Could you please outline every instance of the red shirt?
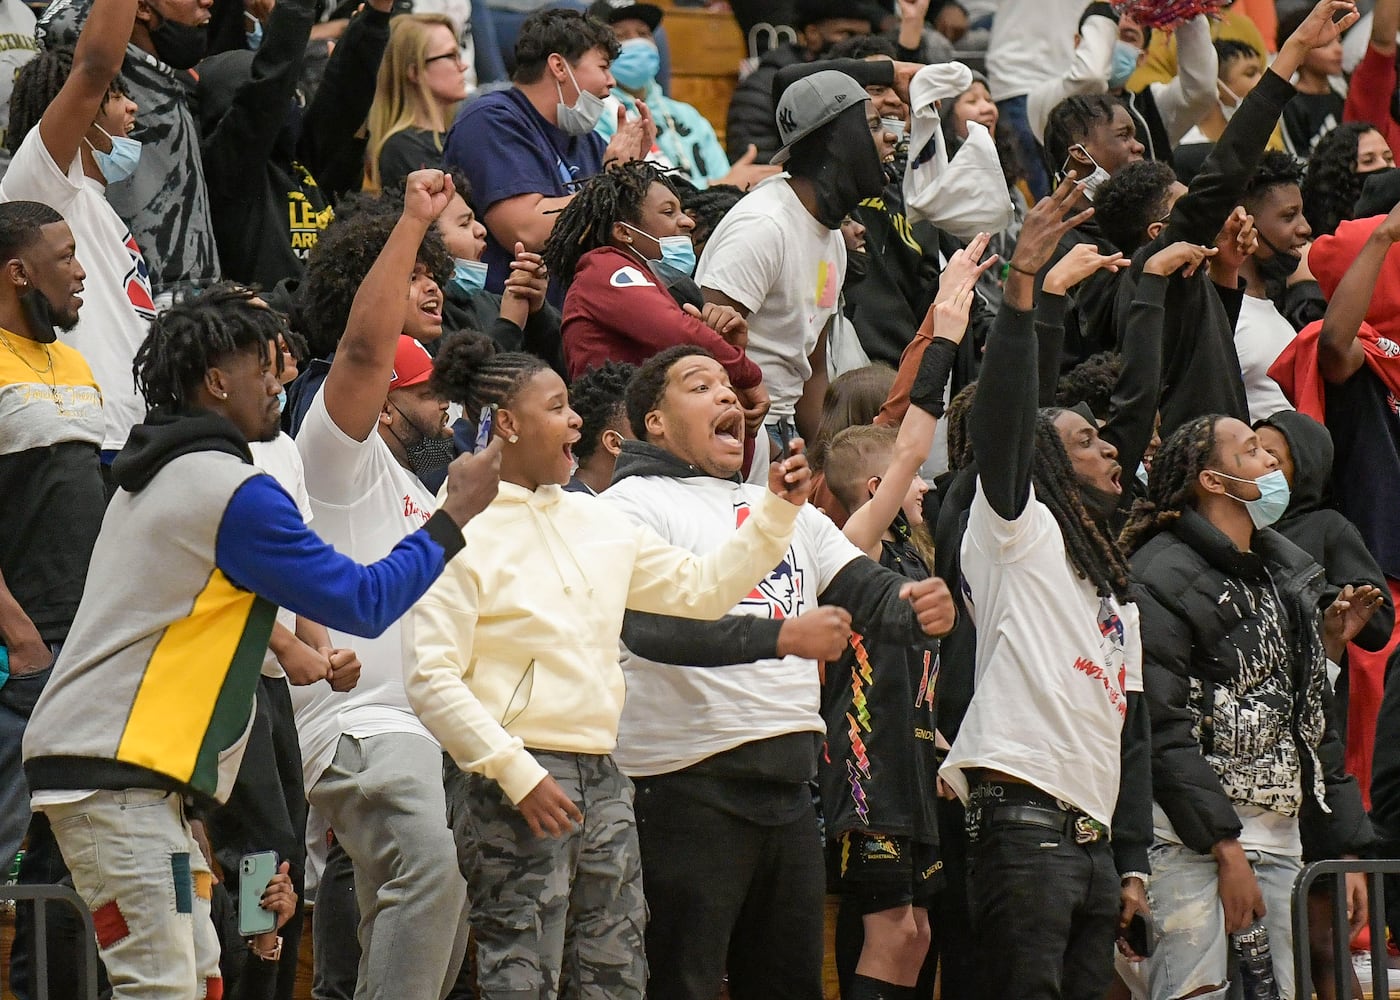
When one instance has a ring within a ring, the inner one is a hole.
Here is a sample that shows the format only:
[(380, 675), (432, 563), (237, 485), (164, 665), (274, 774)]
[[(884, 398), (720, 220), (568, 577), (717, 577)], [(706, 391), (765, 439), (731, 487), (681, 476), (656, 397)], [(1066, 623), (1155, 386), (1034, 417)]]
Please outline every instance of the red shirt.
[(639, 364), (665, 349), (678, 344), (693, 344), (707, 349), (726, 370), (735, 389), (748, 389), (763, 381), (759, 366), (699, 319), (685, 312), (642, 262), (626, 252), (610, 246), (589, 251), (580, 258), (564, 300), (562, 319), (562, 340), (571, 380), (609, 360)]
[(1383, 54), (1368, 44), (1365, 56), (1355, 69), (1350, 82), (1343, 115), (1343, 121), (1371, 123), (1383, 135), (1395, 156), (1400, 160), (1400, 126), (1390, 114), (1392, 98), (1396, 90), (1397, 76), (1395, 56)]

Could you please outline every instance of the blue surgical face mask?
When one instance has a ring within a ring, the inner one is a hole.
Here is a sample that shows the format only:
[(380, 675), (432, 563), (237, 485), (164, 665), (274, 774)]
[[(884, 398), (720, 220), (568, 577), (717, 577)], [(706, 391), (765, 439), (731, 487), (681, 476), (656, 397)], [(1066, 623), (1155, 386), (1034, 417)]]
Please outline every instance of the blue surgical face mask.
[(139, 163), (142, 145), (139, 141), (123, 136), (113, 136), (99, 125), (98, 129), (113, 143), (110, 153), (99, 150), (88, 141), (88, 144), (98, 168), (107, 184), (114, 184), (126, 179), (134, 173)]
[(251, 26), (245, 33), (246, 40), (248, 49), (254, 51), (258, 50), (264, 38), (264, 29), (261, 21), (245, 12), (245, 17), (247, 22), (251, 22)]
[(1141, 53), (1137, 47), (1121, 40), (1116, 40), (1114, 46), (1108, 78), (1108, 89), (1117, 89), (1125, 85), (1136, 70)]
[(1216, 475), (1239, 482), (1252, 482), (1260, 490), (1260, 495), (1257, 499), (1249, 500), (1231, 496), (1245, 505), (1256, 528), (1266, 528), (1277, 522), (1287, 510), (1291, 496), (1289, 485), (1282, 470), (1276, 469), (1253, 480), (1243, 479), (1212, 470)]
[(656, 77), (660, 68), (660, 58), (658, 48), (653, 41), (643, 38), (633, 38), (622, 42), (617, 58), (610, 64), (610, 71), (620, 86), (633, 90), (639, 90), (649, 85)]
[(469, 297), (478, 294), (484, 289), (488, 270), (488, 266), (485, 262), (462, 259), (454, 259), (454, 273), (448, 284), (450, 288), (454, 289)]
[(278, 393), (279, 412), (283, 413), (286, 411), (287, 399), (287, 392), (284, 386)]
[[(647, 236), (657, 242), (660, 250), (662, 262), (687, 276), (693, 275), (697, 261), (691, 237), (684, 235), (677, 235), (657, 238), (634, 226), (623, 222), (627, 228)], [(633, 247), (634, 252), (644, 260), (651, 260)]]

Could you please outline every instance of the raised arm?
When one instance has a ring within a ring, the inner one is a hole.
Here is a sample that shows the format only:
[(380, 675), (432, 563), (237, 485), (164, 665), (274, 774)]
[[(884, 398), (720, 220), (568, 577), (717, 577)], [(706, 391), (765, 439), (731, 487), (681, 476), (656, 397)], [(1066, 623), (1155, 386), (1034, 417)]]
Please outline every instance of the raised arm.
[(1072, 96), (1105, 92), (1115, 44), (1118, 37), (1118, 17), (1109, 3), (1097, 1), (1090, 6), (1081, 24), (1079, 44), (1075, 48), (1072, 63), (1066, 72), (1036, 84), (1027, 95), (1026, 112), (1031, 130), (1038, 142), (1044, 142), (1044, 130), (1051, 110), (1061, 101)]
[(1083, 187), (1067, 177), (1051, 195), (1039, 201), (1026, 216), (1010, 265), (1003, 302), (988, 334), (977, 394), (970, 416), (970, 435), (984, 493), (996, 514), (1007, 521), (1019, 516), (1029, 499), (1038, 399), (1038, 361), (1033, 338), (1033, 289), (1037, 274), (1048, 264), (1063, 233), (1091, 218), (1093, 208), (1064, 218)]
[(364, 441), (375, 430), (392, 375), (393, 363), (418, 250), (429, 227), (450, 201), (453, 191), (451, 179), (436, 169), (411, 173), (406, 182), (403, 214), (355, 296), (347, 324), (322, 391), (329, 416), (342, 432), (357, 441)]
[(1397, 48), (1396, 38), (1400, 28), (1400, 0), (1376, 0), (1373, 10), (1373, 19), (1371, 27), (1370, 46), (1380, 54), (1393, 57)]
[(1328, 305), (1319, 337), (1318, 354), (1319, 369), (1325, 380), (1333, 384), (1345, 383), (1365, 362), (1365, 351), (1356, 338), (1368, 312), (1378, 278), (1390, 250), (1400, 237), (1400, 205), (1397, 205), (1367, 239), (1360, 252), (1339, 283)]
[(1151, 84), (1151, 91), (1172, 147), (1214, 107), (1217, 95), (1218, 57), (1211, 38), (1209, 22), (1205, 15), (1198, 15), (1177, 28), (1174, 33), (1177, 42), (1178, 60), (1178, 74), (1166, 84)]
[(50, 156), (62, 171), (66, 172), (79, 152), (84, 138), (91, 127), (120, 70), (136, 16), (137, 0), (95, 0), (81, 32), (74, 52), (71, 72), (57, 95), (45, 110), (39, 124), (40, 136)]

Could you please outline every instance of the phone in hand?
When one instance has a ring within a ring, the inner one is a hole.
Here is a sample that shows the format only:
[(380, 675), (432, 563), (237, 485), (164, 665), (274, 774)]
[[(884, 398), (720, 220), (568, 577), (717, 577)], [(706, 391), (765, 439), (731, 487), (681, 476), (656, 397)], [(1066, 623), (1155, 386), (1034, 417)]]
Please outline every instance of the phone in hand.
[(246, 938), (276, 930), (277, 914), (260, 906), (261, 899), (269, 883), (277, 872), (279, 861), (277, 853), (273, 851), (264, 851), (244, 855), (240, 861), (239, 896), (239, 933)]
[(482, 407), (479, 413), (477, 425), (477, 433), (475, 443), (475, 452), (481, 452), (490, 442), (492, 437), (494, 424), (494, 415), (497, 408), (495, 404), (487, 404)]
[(1150, 957), (1155, 949), (1155, 928), (1150, 916), (1139, 913), (1132, 917), (1126, 929), (1121, 935), (1128, 948), (1135, 954), (1144, 958)]

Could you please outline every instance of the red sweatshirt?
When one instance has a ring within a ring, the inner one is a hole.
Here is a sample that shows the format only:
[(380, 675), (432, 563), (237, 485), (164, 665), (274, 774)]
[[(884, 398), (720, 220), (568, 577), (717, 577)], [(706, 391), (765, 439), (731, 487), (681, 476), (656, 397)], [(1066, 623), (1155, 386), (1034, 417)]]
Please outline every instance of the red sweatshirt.
[(1400, 159), (1400, 127), (1390, 114), (1392, 96), (1395, 92), (1397, 81), (1396, 59), (1394, 55), (1384, 55), (1368, 44), (1365, 55), (1353, 73), (1344, 107), (1344, 121), (1371, 123), (1384, 136), (1394, 155)]
[(759, 384), (763, 378), (758, 366), (699, 319), (685, 313), (668, 292), (639, 260), (614, 247), (601, 247), (581, 256), (565, 297), (562, 318), (562, 340), (571, 380), (609, 360), (639, 364), (670, 346), (693, 343), (706, 349), (722, 364), (735, 388), (746, 389)]

